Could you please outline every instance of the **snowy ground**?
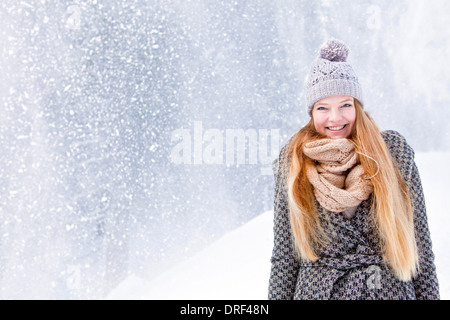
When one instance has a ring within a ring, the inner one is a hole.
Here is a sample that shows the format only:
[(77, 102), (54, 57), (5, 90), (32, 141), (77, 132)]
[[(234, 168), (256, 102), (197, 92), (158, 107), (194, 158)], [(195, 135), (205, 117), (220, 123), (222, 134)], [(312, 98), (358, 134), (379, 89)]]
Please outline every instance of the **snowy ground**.
[[(266, 299), (270, 267), (270, 259), (273, 238), (272, 227), (272, 212), (265, 212), (245, 225), (227, 234), (205, 249), (184, 262), (173, 267), (157, 278), (150, 281), (133, 276), (129, 277), (110, 293), (108, 299), (192, 299), (219, 300)], [(444, 204), (450, 189), (447, 182), (450, 181), (450, 152), (446, 153), (422, 153), (415, 156), (421, 174), (427, 205), (429, 221), (441, 290), (441, 299), (450, 299), (450, 254), (448, 250), (449, 238), (447, 228), (450, 224), (449, 208)]]

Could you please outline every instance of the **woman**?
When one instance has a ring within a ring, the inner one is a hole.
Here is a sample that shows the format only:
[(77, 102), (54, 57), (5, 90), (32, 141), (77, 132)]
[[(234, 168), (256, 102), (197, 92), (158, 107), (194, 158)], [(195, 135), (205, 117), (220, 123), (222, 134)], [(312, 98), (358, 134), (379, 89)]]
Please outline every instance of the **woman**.
[(348, 49), (342, 42), (332, 39), (322, 46), (319, 58), (314, 62), (306, 84), (306, 102), (312, 120), (290, 139), (275, 162), (274, 244), (269, 289), (269, 299), (439, 299), (439, 292), (421, 182), (414, 158), (414, 152), (401, 135), (393, 131), (380, 132), (374, 121), (363, 108), (362, 91), (356, 75), (347, 60)]

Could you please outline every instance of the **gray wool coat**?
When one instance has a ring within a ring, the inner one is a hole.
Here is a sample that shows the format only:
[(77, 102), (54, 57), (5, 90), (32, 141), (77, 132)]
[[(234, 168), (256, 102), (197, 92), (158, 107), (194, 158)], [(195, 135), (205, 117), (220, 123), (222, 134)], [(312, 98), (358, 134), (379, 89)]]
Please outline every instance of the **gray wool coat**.
[(300, 260), (294, 252), (288, 212), (287, 184), (290, 162), (287, 156), (287, 145), (281, 150), (279, 158), (274, 163), (275, 183), (274, 206), (274, 244), (271, 261), (268, 299), (315, 299), (350, 299), (354, 300), (391, 299), (413, 300), (418, 299), (439, 299), (439, 288), (427, 219), (424, 197), (419, 173), (414, 160), (414, 151), (400, 134), (394, 131), (386, 131), (381, 133), (413, 196), (414, 206), (414, 223), (419, 254), (420, 271), (413, 280), (406, 282), (398, 280), (388, 266), (384, 263), (380, 253), (380, 244), (372, 218), (371, 206), (372, 196), (360, 204), (352, 218), (348, 218), (342, 213), (329, 212), (316, 201), (321, 222), (326, 232), (333, 239), (331, 244), (318, 249), (319, 259), (313, 263)]

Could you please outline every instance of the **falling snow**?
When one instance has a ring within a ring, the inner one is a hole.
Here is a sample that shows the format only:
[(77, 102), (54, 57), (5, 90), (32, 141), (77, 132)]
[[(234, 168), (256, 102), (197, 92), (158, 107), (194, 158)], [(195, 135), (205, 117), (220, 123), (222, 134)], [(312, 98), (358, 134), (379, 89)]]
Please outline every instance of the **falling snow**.
[[(447, 26), (449, 1), (369, 1), (282, 1), (166, 0), (96, 1), (5, 0), (0, 3), (0, 109), (0, 215), (0, 299), (92, 299), (105, 297), (124, 279), (131, 275), (151, 280), (168, 268), (191, 256), (224, 234), (239, 227), (272, 208), (273, 178), (266, 163), (250, 163), (249, 144), (243, 146), (244, 163), (221, 162), (194, 164), (195, 155), (217, 157), (230, 146), (220, 139), (229, 130), (252, 132), (278, 130), (280, 146), (309, 119), (303, 104), (303, 81), (320, 45), (329, 37), (341, 38), (351, 48), (348, 59), (360, 76), (364, 91), (366, 107), (383, 129), (393, 129), (402, 133), (416, 150), (423, 153), (450, 150), (450, 133), (445, 121), (450, 115), (450, 66), (446, 60), (450, 52), (450, 32)], [(191, 162), (178, 164), (171, 162), (171, 154), (180, 140), (174, 140), (174, 132), (190, 133)], [(199, 137), (194, 134), (195, 124), (201, 122), (203, 127)], [(278, 152), (269, 152), (265, 157), (274, 158)]]

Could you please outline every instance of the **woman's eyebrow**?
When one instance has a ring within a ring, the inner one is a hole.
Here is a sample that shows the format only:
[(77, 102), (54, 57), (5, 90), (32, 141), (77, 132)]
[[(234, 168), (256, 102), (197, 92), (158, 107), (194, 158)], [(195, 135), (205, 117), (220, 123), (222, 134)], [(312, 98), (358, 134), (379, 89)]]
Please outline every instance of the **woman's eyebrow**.
[[(353, 99), (352, 98), (349, 98), (345, 99), (338, 103), (341, 104), (345, 102), (353, 102)], [(320, 103), (315, 104), (315, 106), (321, 106), (319, 105), (328, 106), (329, 104), (324, 102), (320, 102)]]

